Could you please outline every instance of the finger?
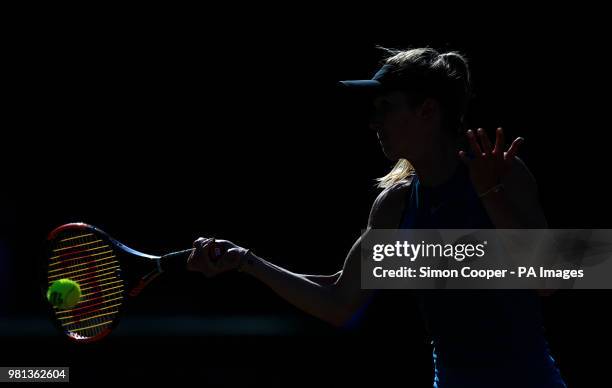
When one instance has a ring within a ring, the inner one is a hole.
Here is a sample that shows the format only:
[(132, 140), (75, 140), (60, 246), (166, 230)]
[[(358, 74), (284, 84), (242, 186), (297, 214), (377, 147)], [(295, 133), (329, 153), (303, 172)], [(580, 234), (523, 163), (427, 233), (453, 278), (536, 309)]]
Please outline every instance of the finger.
[(214, 274), (218, 272), (217, 264), (215, 259), (211, 254), (211, 247), (213, 247), (217, 244), (215, 238), (210, 238), (204, 243), (199, 251), (199, 254), (201, 258), (201, 264), (205, 274)]
[(207, 246), (214, 238), (198, 238), (194, 243), (194, 248), (190, 254), (188, 258), (188, 265), (195, 266), (195, 262), (201, 257), (203, 252), (207, 252), (205, 250)]
[(189, 255), (187, 261), (188, 268), (190, 268), (193, 261), (196, 255), (199, 251), (201, 248), (202, 243), (206, 241), (207, 239), (200, 237), (194, 241), (192, 245), (194, 249), (193, 248)]
[(518, 152), (519, 147), (524, 143), (524, 138), (520, 137), (514, 140), (514, 141), (507, 152), (506, 151), (505, 158), (507, 160), (511, 160), (515, 157)]
[(196, 239), (193, 244), (193, 248), (199, 248), (205, 243), (209, 240), (211, 239), (209, 238), (199, 237), (201, 238)]
[(483, 128), (479, 128), (478, 131), (479, 138), (482, 145), (482, 149), (483, 153), (487, 154), (491, 154), (493, 148), (490, 141), (488, 136), (484, 130)]
[(234, 244), (227, 240), (219, 239), (215, 241), (215, 245), (213, 250), (211, 250), (211, 255), (217, 257), (222, 255), (226, 252), (227, 252), (234, 247)]
[(493, 152), (496, 154), (501, 154), (505, 148), (505, 138), (503, 130), (500, 126), (496, 131), (496, 141), (495, 146)]
[(197, 261), (195, 260), (196, 256), (197, 248), (196, 248), (192, 250), (188, 258), (187, 259), (186, 266), (187, 270), (191, 271), (195, 271), (197, 270), (195, 262)]
[(206, 240), (202, 237), (198, 237), (192, 244), (193, 248), (197, 248), (202, 245), (203, 240)]
[(201, 238), (199, 238), (195, 240), (193, 244), (193, 248), (189, 255), (187, 259), (186, 266), (187, 270), (192, 271), (197, 271), (196, 260), (196, 258), (199, 254), (201, 248), (201, 243), (207, 239)]
[(210, 238), (201, 245), (201, 251), (203, 252), (210, 253), (210, 247), (216, 245), (216, 241), (214, 237), (212, 238)]
[(473, 131), (472, 130), (468, 130), (467, 135), (470, 146), (476, 158), (477, 157), (482, 156), (482, 152), (480, 147), (477, 142), (476, 137)]
[(459, 156), (460, 160), (466, 164), (468, 167), (471, 162), (471, 161), (467, 155), (463, 150), (460, 150), (459, 152)]

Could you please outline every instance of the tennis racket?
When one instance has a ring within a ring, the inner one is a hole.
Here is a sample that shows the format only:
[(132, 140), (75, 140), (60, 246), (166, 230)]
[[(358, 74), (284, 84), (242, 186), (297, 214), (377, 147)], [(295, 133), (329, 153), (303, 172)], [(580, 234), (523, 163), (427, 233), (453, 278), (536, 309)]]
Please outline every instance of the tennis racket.
[[(71, 223), (60, 226), (52, 231), (48, 237), (48, 246), (43, 268), (42, 290), (45, 295), (50, 285), (56, 280), (66, 278), (79, 283), (82, 295), (78, 303), (69, 309), (60, 309), (51, 305), (51, 314), (56, 325), (71, 340), (78, 343), (87, 343), (99, 341), (108, 335), (116, 326), (128, 300), (137, 297), (144, 288), (163, 273), (185, 270), (187, 259), (194, 249), (187, 249), (158, 256), (146, 254), (127, 247), (96, 227), (82, 223)], [(214, 246), (213, 256), (218, 258), (221, 254), (220, 248)]]

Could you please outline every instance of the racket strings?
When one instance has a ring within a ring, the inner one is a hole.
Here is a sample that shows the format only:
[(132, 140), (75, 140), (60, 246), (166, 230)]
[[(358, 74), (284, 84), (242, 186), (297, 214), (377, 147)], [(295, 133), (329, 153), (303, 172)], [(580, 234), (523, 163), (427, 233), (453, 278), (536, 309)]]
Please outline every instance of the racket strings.
[(111, 246), (97, 235), (78, 231), (66, 231), (54, 244), (49, 262), (48, 278), (49, 284), (56, 280), (63, 278), (69, 278), (79, 283), (82, 293), (79, 303), (70, 309), (65, 310), (55, 309), (56, 317), (63, 328), (75, 338), (80, 339), (87, 339), (98, 335), (111, 326), (122, 305), (125, 291), (123, 282), (119, 276), (120, 265)]

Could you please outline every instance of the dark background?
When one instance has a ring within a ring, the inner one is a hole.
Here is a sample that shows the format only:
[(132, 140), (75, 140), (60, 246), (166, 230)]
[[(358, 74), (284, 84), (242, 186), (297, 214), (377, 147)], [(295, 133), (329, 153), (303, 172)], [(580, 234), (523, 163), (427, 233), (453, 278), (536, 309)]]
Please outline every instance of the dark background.
[[(355, 6), (338, 14), (294, 5), (290, 8), (239, 8), (232, 11), (147, 9), (127, 10), (31, 9), (16, 15), (6, 35), (8, 97), (2, 147), (0, 307), (2, 366), (72, 366), (72, 381), (159, 380), (190, 379), (210, 383), (350, 382), (401, 383), (407, 386), (431, 386), (431, 356), (416, 308), (408, 291), (388, 292), (371, 307), (358, 330), (343, 333), (299, 312), (257, 281), (242, 274), (228, 274), (209, 280), (195, 273), (163, 279), (142, 294), (118, 330), (103, 343), (79, 348), (69, 343), (50, 327), (35, 276), (46, 234), (57, 225), (80, 220), (95, 225), (135, 249), (158, 254), (187, 247), (200, 235), (229, 239), (284, 267), (303, 273), (333, 273), (340, 269), (348, 250), (366, 223), (370, 205), (378, 192), (373, 182), (390, 168), (361, 112), (353, 112), (336, 96), (336, 80), (372, 77), (382, 55), (375, 45), (400, 48), (427, 46), (463, 52), (470, 60), (476, 95), (469, 114), (469, 125), (488, 128), (505, 127), (508, 139), (522, 135), (526, 140), (520, 154), (538, 180), (542, 204), (552, 228), (609, 228), (609, 190), (606, 186), (609, 173), (609, 65), (603, 24), (595, 11), (559, 10), (481, 9), (485, 16), (464, 17), (452, 10), (373, 13), (370, 7)], [(548, 338), (563, 375), (571, 386), (580, 387), (604, 380), (610, 321), (606, 314), (610, 293), (606, 290), (564, 290), (543, 301)]]

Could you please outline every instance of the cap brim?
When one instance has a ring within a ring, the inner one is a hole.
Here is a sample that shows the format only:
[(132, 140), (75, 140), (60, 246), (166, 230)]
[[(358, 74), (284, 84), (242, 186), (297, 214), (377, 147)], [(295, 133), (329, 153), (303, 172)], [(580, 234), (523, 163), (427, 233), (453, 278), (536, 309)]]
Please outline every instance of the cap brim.
[(338, 90), (340, 93), (341, 98), (345, 99), (348, 103), (353, 105), (362, 103), (365, 104), (369, 104), (382, 89), (382, 86), (380, 82), (375, 80), (347, 80), (338, 82)]
[(351, 90), (360, 91), (372, 91), (380, 89), (382, 85), (379, 81), (373, 80), (347, 80), (345, 81), (340, 81), (339, 83), (344, 86)]

